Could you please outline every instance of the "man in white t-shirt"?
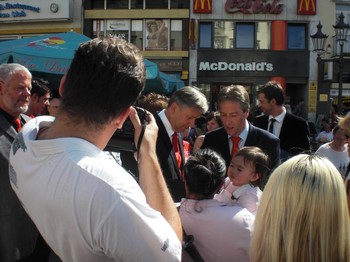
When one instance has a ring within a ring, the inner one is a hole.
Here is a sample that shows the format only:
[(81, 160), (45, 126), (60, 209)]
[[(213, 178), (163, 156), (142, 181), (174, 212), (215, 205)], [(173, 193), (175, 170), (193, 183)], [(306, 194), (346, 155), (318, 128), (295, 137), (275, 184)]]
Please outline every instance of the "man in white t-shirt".
[[(181, 257), (182, 228), (178, 213), (167, 188), (157, 160), (155, 147), (158, 129), (152, 115), (146, 111), (146, 123), (141, 123), (135, 109), (131, 107), (143, 89), (145, 81), (145, 70), (142, 57), (134, 46), (121, 39), (106, 38), (92, 40), (80, 45), (65, 77), (61, 80), (60, 91), (62, 99), (61, 109), (55, 119), (49, 116), (38, 117), (30, 121), (22, 130), (14, 141), (10, 155), (10, 179), (13, 188), (28, 213), (45, 239), (62, 261), (100, 262), (105, 261), (179, 261)], [(140, 179), (140, 185), (115, 161), (106, 155), (103, 151), (114, 132), (122, 126), (128, 115), (135, 128), (135, 142), (138, 146), (137, 151)], [(140, 138), (142, 143), (137, 143)]]

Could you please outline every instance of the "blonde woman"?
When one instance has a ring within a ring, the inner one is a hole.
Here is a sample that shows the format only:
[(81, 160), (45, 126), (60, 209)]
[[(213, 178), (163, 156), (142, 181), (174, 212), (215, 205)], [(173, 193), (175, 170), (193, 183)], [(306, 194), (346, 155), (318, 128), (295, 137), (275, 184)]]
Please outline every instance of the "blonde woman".
[(288, 160), (275, 169), (266, 186), (257, 212), (251, 244), (250, 255), (252, 262), (309, 261), (350, 261), (350, 229), (346, 195), (343, 180), (338, 171), (328, 159), (317, 156), (312, 156), (304, 154), (300, 154)]

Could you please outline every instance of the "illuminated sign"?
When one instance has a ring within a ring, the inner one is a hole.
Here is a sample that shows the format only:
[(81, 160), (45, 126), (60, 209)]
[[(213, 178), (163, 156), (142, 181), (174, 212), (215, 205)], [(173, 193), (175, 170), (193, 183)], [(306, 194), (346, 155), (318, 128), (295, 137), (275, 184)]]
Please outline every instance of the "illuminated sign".
[(297, 14), (300, 15), (316, 15), (316, 0), (297, 0)]
[(200, 62), (199, 67), (199, 71), (241, 71), (254, 72), (254, 71), (258, 72), (262, 72), (266, 71), (268, 72), (273, 71), (273, 65), (272, 63), (262, 62), (258, 62), (238, 63), (216, 62)]
[(193, 5), (193, 12), (196, 13), (212, 13), (212, 0), (194, 0)]
[(225, 4), (225, 9), (227, 13), (240, 13), (240, 12), (244, 14), (260, 14), (258, 13), (267, 14), (280, 14), (283, 10), (284, 5), (283, 4), (279, 4), (277, 3), (281, 0), (254, 0), (256, 1), (248, 0), (227, 0)]

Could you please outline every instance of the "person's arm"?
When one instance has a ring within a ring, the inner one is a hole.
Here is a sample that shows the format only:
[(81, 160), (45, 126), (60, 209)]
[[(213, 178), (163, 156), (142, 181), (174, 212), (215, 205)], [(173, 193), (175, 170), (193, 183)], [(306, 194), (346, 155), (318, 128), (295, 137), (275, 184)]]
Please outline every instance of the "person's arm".
[[(148, 112), (148, 122), (142, 141), (140, 148), (138, 148), (139, 157), (138, 162), (140, 186), (144, 193), (148, 204), (154, 209), (160, 212), (174, 230), (181, 242), (182, 240), (182, 227), (180, 218), (177, 210), (168, 189), (161, 170), (156, 153), (156, 143), (158, 132), (158, 127), (152, 114)], [(135, 128), (135, 143), (136, 145), (141, 131), (141, 125), (136, 113), (135, 109), (132, 109), (129, 116)]]
[(200, 150), (203, 143), (204, 139), (205, 136), (203, 135), (201, 135), (197, 137), (194, 143), (193, 148), (193, 152), (196, 152)]

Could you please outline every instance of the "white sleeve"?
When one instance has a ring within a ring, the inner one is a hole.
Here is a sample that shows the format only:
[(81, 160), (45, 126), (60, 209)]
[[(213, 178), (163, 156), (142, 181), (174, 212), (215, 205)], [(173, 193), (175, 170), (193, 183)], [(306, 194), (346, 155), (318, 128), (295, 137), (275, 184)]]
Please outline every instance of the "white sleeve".
[(105, 249), (104, 252), (109, 256), (119, 261), (180, 261), (182, 247), (180, 242), (174, 231), (160, 213), (154, 210), (143, 201), (135, 197), (122, 196), (115, 206), (110, 208), (105, 220), (100, 226), (95, 239), (99, 242), (97, 246)]

